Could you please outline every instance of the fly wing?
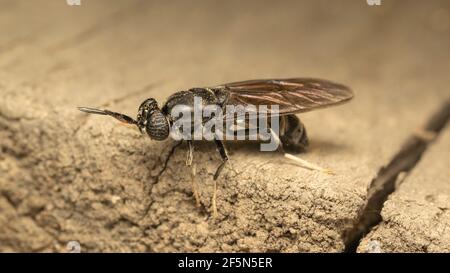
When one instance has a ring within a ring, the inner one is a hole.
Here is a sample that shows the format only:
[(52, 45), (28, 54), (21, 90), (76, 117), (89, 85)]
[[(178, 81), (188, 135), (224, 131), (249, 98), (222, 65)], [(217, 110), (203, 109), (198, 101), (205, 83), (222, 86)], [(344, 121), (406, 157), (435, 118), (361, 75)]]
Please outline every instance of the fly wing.
[(226, 102), (227, 105), (240, 105), (244, 106), (253, 105), (255, 106), (268, 105), (270, 114), (270, 107), (277, 104), (279, 108), (278, 115), (285, 115), (305, 112), (342, 103), (350, 100), (353, 96), (353, 92), (347, 87), (343, 85), (320, 79), (306, 78), (292, 78), (290, 79), (276, 79), (254, 80), (231, 83), (221, 86), (229, 91), (228, 98)]

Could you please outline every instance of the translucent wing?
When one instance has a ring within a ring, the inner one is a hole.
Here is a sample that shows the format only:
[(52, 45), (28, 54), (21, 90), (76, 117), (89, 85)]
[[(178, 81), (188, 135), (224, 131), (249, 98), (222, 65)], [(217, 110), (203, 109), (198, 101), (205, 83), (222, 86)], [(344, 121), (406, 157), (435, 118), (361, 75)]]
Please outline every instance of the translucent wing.
[(330, 106), (342, 103), (350, 100), (353, 96), (353, 92), (347, 87), (343, 85), (324, 80), (309, 78), (293, 78), (289, 79), (276, 79), (254, 80), (231, 83), (220, 86), (221, 88), (225, 88), (229, 92), (226, 105), (253, 105), (257, 106), (264, 105), (270, 106), (275, 105), (279, 105), (279, 115), (284, 115), (310, 111), (316, 109)]

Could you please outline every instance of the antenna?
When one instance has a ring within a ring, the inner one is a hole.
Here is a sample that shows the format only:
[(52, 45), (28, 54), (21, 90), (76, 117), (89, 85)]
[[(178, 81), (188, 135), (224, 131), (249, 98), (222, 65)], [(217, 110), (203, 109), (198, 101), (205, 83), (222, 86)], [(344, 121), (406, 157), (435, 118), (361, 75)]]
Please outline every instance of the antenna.
[(137, 125), (137, 121), (130, 117), (126, 115), (120, 113), (114, 112), (107, 110), (98, 109), (94, 108), (86, 107), (78, 107), (78, 110), (91, 114), (106, 115), (108, 115), (124, 123)]

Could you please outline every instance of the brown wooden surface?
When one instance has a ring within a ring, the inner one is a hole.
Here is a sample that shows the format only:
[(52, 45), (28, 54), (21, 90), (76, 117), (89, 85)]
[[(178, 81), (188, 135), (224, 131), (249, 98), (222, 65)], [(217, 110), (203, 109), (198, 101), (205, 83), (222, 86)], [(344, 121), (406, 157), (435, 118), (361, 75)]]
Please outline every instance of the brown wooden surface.
[[(66, 251), (67, 241), (80, 241), (83, 251), (304, 251), (339, 252), (345, 248), (342, 235), (353, 223), (366, 200), (367, 188), (382, 166), (387, 164), (408, 137), (449, 97), (449, 1), (384, 1), (380, 7), (370, 7), (363, 1), (347, 1), (343, 4), (336, 1), (206, 1), (83, 1), (80, 7), (67, 6), (65, 1), (0, 1), (0, 251)], [(206, 86), (247, 79), (299, 76), (320, 77), (352, 86), (356, 96), (350, 104), (300, 115), (307, 127), (312, 149), (301, 158), (336, 171), (338, 175), (332, 176), (297, 167), (276, 153), (260, 153), (256, 144), (229, 145), (231, 157), (237, 173), (227, 168), (219, 182), (218, 202), (219, 218), (215, 220), (210, 217), (212, 174), (220, 160), (212, 144), (198, 144), (194, 157), (198, 167), (201, 207), (197, 208), (192, 196), (189, 169), (184, 166), (185, 146), (175, 153), (166, 172), (160, 176), (161, 164), (173, 142), (154, 142), (108, 118), (87, 116), (77, 111), (76, 106), (106, 107), (134, 116), (141, 101), (150, 96), (162, 101), (173, 92), (196, 86)], [(424, 174), (424, 187), (432, 189), (435, 183), (446, 183), (431, 175)], [(448, 251), (448, 237), (429, 250)], [(388, 250), (403, 251), (421, 251), (404, 243)], [(411, 210), (400, 210), (405, 218), (422, 217)], [(435, 160), (449, 160), (436, 154), (434, 159), (426, 159), (431, 169)], [(394, 196), (389, 210), (397, 210)], [(441, 194), (448, 198), (450, 192), (444, 187)], [(420, 169), (410, 175), (421, 176)]]

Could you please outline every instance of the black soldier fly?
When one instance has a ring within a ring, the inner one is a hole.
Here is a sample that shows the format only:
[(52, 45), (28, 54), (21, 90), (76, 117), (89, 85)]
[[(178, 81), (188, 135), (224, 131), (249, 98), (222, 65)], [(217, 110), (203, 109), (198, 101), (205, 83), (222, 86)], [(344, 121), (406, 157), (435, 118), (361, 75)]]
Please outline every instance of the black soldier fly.
[[(247, 106), (251, 105), (258, 106), (264, 105), (269, 106), (277, 106), (277, 111), (268, 114), (276, 117), (279, 122), (279, 132), (274, 136), (277, 140), (278, 150), (283, 151), (283, 147), (295, 152), (301, 152), (305, 151), (309, 143), (305, 127), (296, 114), (342, 103), (350, 100), (353, 96), (352, 90), (343, 85), (324, 80), (308, 78), (292, 78), (290, 79), (276, 79), (254, 80), (230, 83), (213, 87), (201, 88), (192, 88), (186, 91), (179, 91), (170, 96), (164, 105), (160, 108), (156, 100), (152, 98), (145, 100), (139, 107), (136, 120), (123, 114), (106, 110), (84, 107), (79, 107), (80, 111), (92, 114), (109, 115), (124, 123), (136, 125), (141, 132), (147, 134), (151, 139), (161, 141), (169, 137), (172, 126), (178, 117), (172, 115), (172, 110), (179, 105), (185, 105), (193, 109), (195, 98), (201, 98), (205, 105), (216, 105), (225, 112), (228, 106)], [(228, 154), (222, 138), (213, 138), (222, 160), (214, 175), (214, 182), (218, 177), (228, 159)], [(188, 150), (186, 164), (191, 167), (194, 148), (192, 138), (187, 140)], [(321, 169), (313, 165), (300, 160), (307, 167), (314, 169)], [(231, 117), (225, 114), (223, 120)], [(294, 159), (292, 155), (287, 155), (288, 158)], [(248, 122), (248, 115), (243, 119)], [(207, 122), (208, 118), (202, 121)], [(233, 115), (232, 119), (237, 118)]]

